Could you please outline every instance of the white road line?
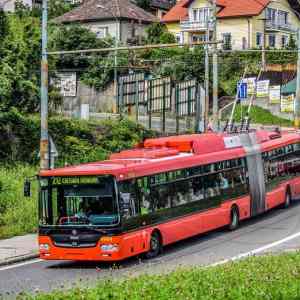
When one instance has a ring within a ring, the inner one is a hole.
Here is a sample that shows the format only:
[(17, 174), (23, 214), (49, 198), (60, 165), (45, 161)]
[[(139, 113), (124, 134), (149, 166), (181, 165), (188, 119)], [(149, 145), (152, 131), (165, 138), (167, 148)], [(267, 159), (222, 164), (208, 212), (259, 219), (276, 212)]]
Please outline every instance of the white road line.
[(3, 271), (12, 269), (24, 266), (29, 265), (36, 263), (42, 262), (44, 260), (40, 259), (33, 259), (35, 260), (26, 261), (21, 263), (9, 265), (8, 266), (0, 267), (0, 272)]
[(271, 248), (273, 248), (277, 246), (292, 240), (298, 237), (300, 237), (300, 232), (299, 232), (285, 238), (272, 243), (266, 245), (248, 252), (240, 254), (231, 258), (220, 261), (217, 262), (209, 265), (209, 267), (212, 267), (225, 264), (229, 262), (231, 262), (242, 259), (248, 257), (253, 256)]

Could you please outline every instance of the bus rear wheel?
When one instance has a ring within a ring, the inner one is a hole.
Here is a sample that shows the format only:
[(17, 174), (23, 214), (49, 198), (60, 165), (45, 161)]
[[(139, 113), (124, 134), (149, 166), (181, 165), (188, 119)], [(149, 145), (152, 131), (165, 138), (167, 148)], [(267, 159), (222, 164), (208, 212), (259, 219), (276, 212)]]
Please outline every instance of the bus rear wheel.
[(149, 251), (145, 254), (145, 257), (148, 259), (154, 258), (154, 257), (158, 256), (161, 251), (162, 246), (161, 244), (161, 240), (160, 236), (158, 232), (153, 232), (150, 239), (150, 247)]
[(229, 226), (229, 230), (231, 230), (232, 231), (237, 229), (239, 225), (239, 214), (238, 209), (235, 205), (233, 208), (232, 206), (231, 213), (231, 220)]

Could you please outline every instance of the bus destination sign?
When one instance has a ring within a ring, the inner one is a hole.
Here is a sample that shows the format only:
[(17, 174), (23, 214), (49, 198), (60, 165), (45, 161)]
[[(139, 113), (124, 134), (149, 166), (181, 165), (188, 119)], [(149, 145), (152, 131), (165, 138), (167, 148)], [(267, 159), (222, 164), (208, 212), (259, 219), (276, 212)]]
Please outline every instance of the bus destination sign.
[(99, 183), (99, 181), (97, 177), (87, 177), (84, 176), (80, 177), (57, 177), (53, 178), (52, 184), (55, 185), (69, 185), (86, 184), (95, 184)]

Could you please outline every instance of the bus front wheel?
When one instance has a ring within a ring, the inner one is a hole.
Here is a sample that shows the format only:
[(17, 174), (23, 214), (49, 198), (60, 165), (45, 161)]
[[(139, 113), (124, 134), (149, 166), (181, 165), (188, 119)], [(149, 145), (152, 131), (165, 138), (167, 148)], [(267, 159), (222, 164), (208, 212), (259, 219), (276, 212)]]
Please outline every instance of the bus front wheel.
[(157, 232), (153, 232), (150, 239), (150, 247), (149, 251), (145, 254), (145, 257), (148, 259), (154, 258), (154, 257), (158, 256), (161, 251), (161, 247), (162, 247), (161, 243), (161, 239), (159, 233)]
[(233, 231), (234, 230), (238, 228), (239, 224), (239, 214), (238, 209), (235, 205), (233, 208), (232, 206), (231, 213), (231, 217), (229, 226), (229, 230)]

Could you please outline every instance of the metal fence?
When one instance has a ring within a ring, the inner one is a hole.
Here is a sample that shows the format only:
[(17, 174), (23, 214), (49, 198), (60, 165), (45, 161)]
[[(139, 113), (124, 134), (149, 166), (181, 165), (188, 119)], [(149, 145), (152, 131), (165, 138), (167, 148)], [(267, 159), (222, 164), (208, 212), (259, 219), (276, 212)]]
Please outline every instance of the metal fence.
[(175, 107), (177, 117), (194, 116), (196, 112), (197, 87), (197, 81), (195, 80), (187, 80), (189, 81), (185, 81), (177, 83), (176, 82), (175, 89)]
[(126, 106), (139, 104), (140, 105), (144, 105), (146, 104), (145, 99), (145, 74), (143, 73), (137, 73), (133, 74), (129, 74), (124, 76), (120, 76), (118, 79), (118, 108)]
[[(118, 81), (118, 100), (119, 112), (127, 111), (131, 115), (131, 108), (134, 107), (137, 123), (139, 120), (139, 115), (141, 111), (147, 114), (149, 128), (152, 128), (152, 123), (153, 115), (159, 115), (161, 119), (161, 131), (165, 133), (166, 127), (166, 118), (167, 114), (176, 121), (176, 132), (178, 132), (180, 119), (185, 118), (190, 123), (190, 118), (197, 117), (197, 111), (199, 120), (200, 116), (201, 105), (200, 96), (200, 86), (197, 80), (193, 79), (179, 82), (177, 81), (172, 81), (170, 77), (147, 79), (144, 72), (120, 77)], [(199, 122), (195, 119), (195, 123)]]

